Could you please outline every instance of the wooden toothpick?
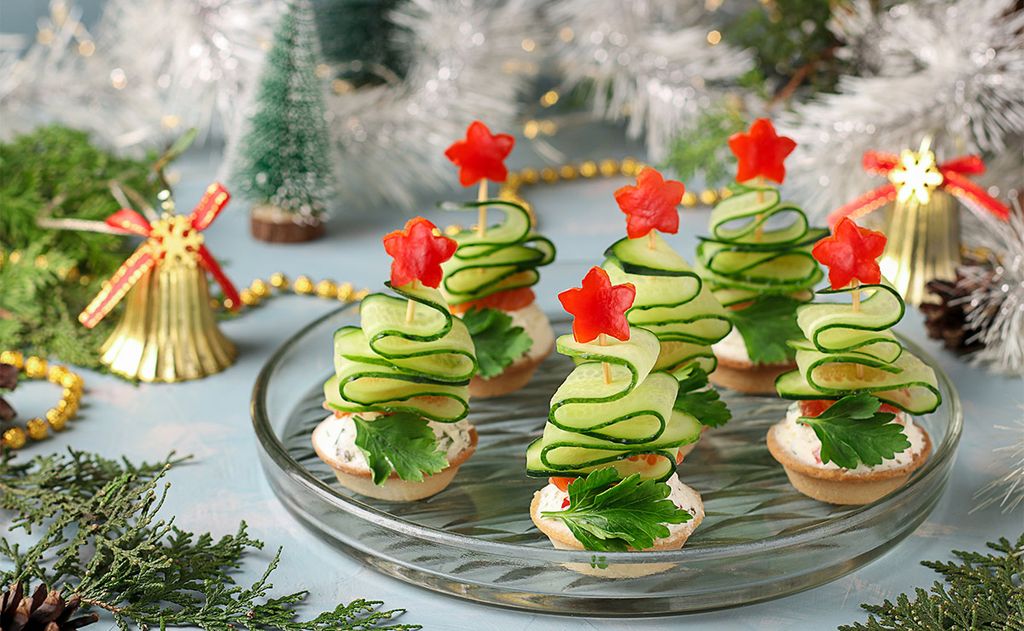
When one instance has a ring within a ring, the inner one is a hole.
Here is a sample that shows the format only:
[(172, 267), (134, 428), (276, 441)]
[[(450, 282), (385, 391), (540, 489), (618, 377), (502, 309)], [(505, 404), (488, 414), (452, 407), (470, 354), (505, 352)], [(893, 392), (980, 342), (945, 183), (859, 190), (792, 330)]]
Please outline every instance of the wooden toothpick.
[[(612, 382), (611, 365), (607, 362), (602, 362), (603, 375), (605, 384), (611, 384)], [(602, 333), (598, 337), (598, 344), (601, 346), (605, 346), (608, 344), (606, 335)]]
[[(477, 233), (478, 237), (482, 238), (486, 232), (487, 222), (487, 205), (482, 205), (478, 207), (478, 218)], [(488, 181), (485, 179), (481, 179), (478, 191), (478, 202), (485, 202), (488, 198)]]

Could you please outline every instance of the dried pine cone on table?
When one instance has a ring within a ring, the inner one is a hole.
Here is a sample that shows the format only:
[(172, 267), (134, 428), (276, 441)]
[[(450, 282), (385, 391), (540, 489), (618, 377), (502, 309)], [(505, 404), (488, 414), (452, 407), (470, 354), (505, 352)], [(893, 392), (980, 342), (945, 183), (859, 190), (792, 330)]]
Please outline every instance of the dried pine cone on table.
[(971, 353), (984, 348), (984, 344), (979, 340), (975, 330), (968, 326), (967, 317), (972, 289), (963, 274), (958, 271), (956, 280), (934, 279), (926, 283), (927, 290), (939, 297), (940, 303), (922, 303), (919, 307), (925, 316), (925, 327), (930, 338), (942, 340), (947, 349), (962, 355)]
[[(12, 390), (16, 387), (18, 379), (18, 369), (15, 365), (0, 363), (0, 391), (8, 391)], [(15, 416), (15, 409), (0, 395), (0, 421), (11, 421)], [(6, 631), (5, 627), (2, 631)]]
[(77, 595), (66, 601), (56, 590), (48, 590), (45, 584), (39, 584), (30, 597), (26, 598), (22, 584), (14, 584), (5, 589), (0, 604), (0, 631), (68, 631), (80, 628), (98, 621), (97, 614), (85, 614), (73, 618), (80, 606), (80, 601)]

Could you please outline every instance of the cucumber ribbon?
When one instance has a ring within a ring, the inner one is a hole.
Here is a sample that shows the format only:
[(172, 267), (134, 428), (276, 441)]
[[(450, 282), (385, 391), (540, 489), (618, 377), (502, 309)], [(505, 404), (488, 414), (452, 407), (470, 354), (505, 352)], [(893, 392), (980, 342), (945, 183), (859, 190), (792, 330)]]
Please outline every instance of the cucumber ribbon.
[[(348, 326), (338, 329), (334, 336), (334, 361), (336, 374), (323, 385), (328, 407), (345, 412), (411, 412), (431, 421), (454, 422), (465, 418), (468, 412), (468, 384), (477, 367), (472, 340), (464, 323), (450, 314), (443, 297), (438, 290), (417, 284), (394, 288), (389, 285), (401, 298), (382, 293), (368, 295), (359, 306), (362, 327)], [(413, 300), (418, 304), (412, 321), (406, 322), (407, 300)]]
[(679, 374), (694, 366), (708, 373), (715, 369), (717, 363), (710, 346), (725, 337), (732, 327), (726, 311), (684, 259), (670, 247), (660, 234), (654, 232), (648, 237), (620, 240), (608, 248), (603, 266), (614, 284), (631, 283), (636, 289), (636, 300), (626, 316), (629, 323), (654, 333), (660, 343), (660, 352), (653, 370), (666, 370)]
[(442, 209), (458, 211), (475, 211), (482, 206), (503, 212), (504, 218), (500, 223), (489, 227), (481, 237), (476, 230), (462, 230), (452, 237), (459, 245), (454, 256), (442, 265), (444, 280), (441, 288), (443, 296), (451, 306), (480, 299), (501, 291), (534, 286), (539, 280), (538, 267), (550, 264), (555, 258), (555, 248), (551, 241), (531, 230), (531, 218), (526, 208), (517, 203), (505, 200), (494, 199), (479, 202), (451, 203), (442, 204)]
[[(563, 335), (557, 341), (557, 351), (574, 359), (578, 364), (552, 398), (548, 420), (542, 436), (531, 443), (527, 451), (527, 473), (533, 476), (579, 476), (606, 466), (614, 467), (622, 479), (635, 472), (648, 479), (666, 480), (675, 470), (678, 447), (699, 440), (702, 426), (692, 415), (674, 408), (679, 385), (674, 375), (653, 369), (660, 353), (658, 337), (646, 330), (631, 326), (629, 341), (612, 340), (606, 345), (576, 342), (571, 335)], [(604, 381), (602, 363), (610, 364), (612, 377), (610, 384)]]
[(811, 254), (812, 245), (829, 232), (823, 229), (811, 228), (803, 210), (788, 202), (782, 202), (779, 191), (771, 187), (735, 185), (734, 193), (716, 205), (710, 217), (711, 237), (702, 237), (697, 250), (699, 270), (723, 305), (728, 306), (744, 303), (768, 294), (784, 294), (810, 297), (809, 292), (824, 276)]
[[(796, 350), (797, 370), (782, 374), (775, 383), (781, 397), (793, 399), (838, 399), (849, 394), (866, 392), (911, 414), (922, 414), (934, 411), (942, 403), (934, 371), (918, 358), (905, 350), (889, 329), (902, 319), (905, 309), (904, 300), (884, 278), (882, 284), (860, 286), (859, 290), (868, 294), (855, 313), (850, 303), (829, 302), (801, 305), (797, 311), (797, 322), (806, 339), (790, 343)], [(819, 290), (821, 295), (839, 295), (853, 292), (852, 288)]]

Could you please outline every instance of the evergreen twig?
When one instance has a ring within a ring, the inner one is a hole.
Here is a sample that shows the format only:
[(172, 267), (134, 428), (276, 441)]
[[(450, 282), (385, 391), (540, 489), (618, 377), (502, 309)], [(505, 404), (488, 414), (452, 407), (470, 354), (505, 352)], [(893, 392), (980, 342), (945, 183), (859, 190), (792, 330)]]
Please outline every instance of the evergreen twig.
[(241, 522), (236, 533), (215, 539), (210, 533), (190, 533), (157, 516), (171, 485), (162, 482), (169, 468), (185, 460), (172, 454), (160, 462), (136, 464), (126, 460), (117, 461), (70, 449), (67, 454), (39, 456), (28, 462), (17, 462), (10, 453), (0, 458), (0, 510), (15, 512), (9, 530), (37, 536), (25, 547), (0, 537), (0, 559), (8, 561), (12, 569), (0, 571), (0, 584), (39, 580), (58, 588), (66, 599), (77, 595), (87, 607), (107, 612), (120, 629), (189, 626), (218, 630), (275, 628), (287, 631), (376, 629), (397, 631), (421, 628), (417, 625), (391, 624), (404, 610), (382, 610), (380, 601), (359, 599), (307, 620), (298, 618), (297, 608), (308, 594), (305, 590), (273, 598), (270, 577), (279, 564), (280, 549), (257, 580), (248, 586), (237, 585), (235, 577), (249, 553), (263, 548), (263, 542), (249, 536), (245, 522)]
[(1024, 533), (1012, 544), (1006, 537), (986, 545), (993, 553), (952, 551), (957, 560), (952, 562), (926, 561), (921, 564), (943, 575), (943, 582), (936, 581), (929, 592), (918, 587), (912, 595), (900, 594), (894, 603), (886, 599), (881, 605), (864, 604), (860, 606), (870, 614), (866, 622), (840, 626), (839, 631), (888, 631), (910, 629), (918, 631), (987, 630), (1012, 631), (1024, 631), (1024, 590), (1020, 583), (1024, 570)]

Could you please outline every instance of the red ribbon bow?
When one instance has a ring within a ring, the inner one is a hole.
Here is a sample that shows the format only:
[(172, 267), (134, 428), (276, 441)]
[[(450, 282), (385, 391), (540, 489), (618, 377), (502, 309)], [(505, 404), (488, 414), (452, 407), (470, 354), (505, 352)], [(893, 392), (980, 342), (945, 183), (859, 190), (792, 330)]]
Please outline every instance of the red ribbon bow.
[(143, 275), (158, 264), (168, 253), (169, 242), (172, 237), (180, 248), (178, 254), (193, 254), (202, 267), (211, 274), (221, 287), (232, 311), (238, 310), (241, 302), (238, 292), (204, 244), (199, 233), (211, 225), (230, 198), (229, 193), (220, 183), (214, 183), (208, 187), (203, 197), (188, 217), (176, 216), (151, 224), (139, 213), (131, 209), (121, 209), (108, 217), (104, 223), (122, 234), (142, 236), (146, 239), (103, 286), (101, 290), (77, 318), (86, 328), (93, 328), (112, 310)]
[[(958, 157), (935, 166), (942, 179), (938, 187), (958, 198), (961, 202), (973, 209), (983, 209), (1004, 220), (1009, 217), (1009, 209), (972, 181), (968, 176), (984, 173), (986, 165), (978, 155), (968, 155)], [(859, 218), (895, 200), (898, 193), (896, 185), (890, 182), (867, 193), (833, 212), (829, 217), (829, 224), (834, 225), (844, 217)], [(896, 154), (868, 151), (863, 155), (862, 166), (866, 172), (887, 176), (900, 165), (900, 157)]]

